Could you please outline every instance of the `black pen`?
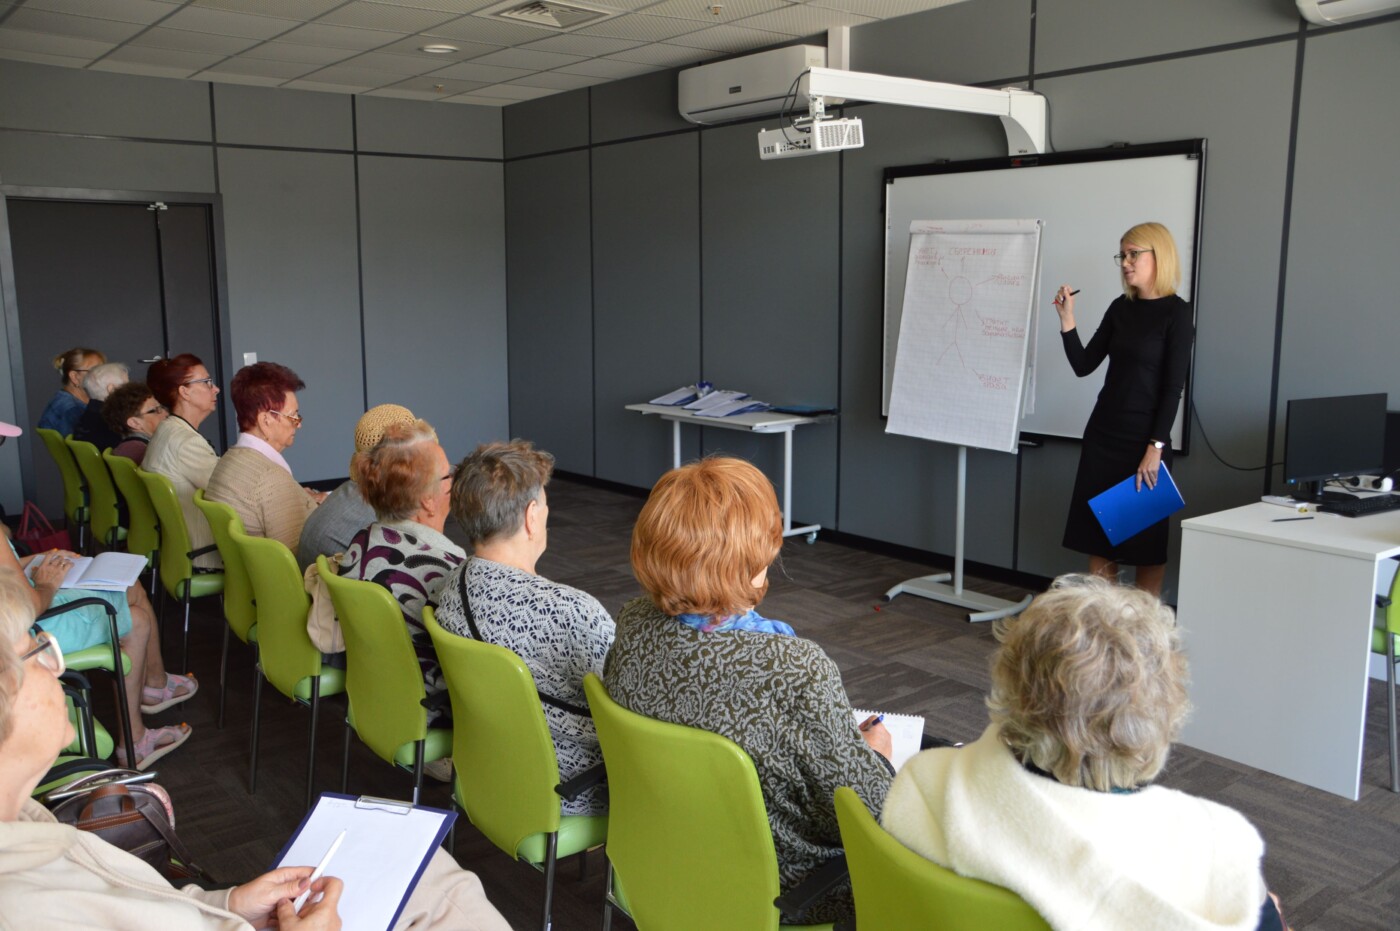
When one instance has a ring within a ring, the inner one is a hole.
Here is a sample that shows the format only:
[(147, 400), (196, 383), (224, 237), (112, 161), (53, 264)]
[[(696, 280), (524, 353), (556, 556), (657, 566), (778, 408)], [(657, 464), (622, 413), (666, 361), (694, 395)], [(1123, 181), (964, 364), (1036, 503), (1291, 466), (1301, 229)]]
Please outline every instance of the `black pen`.
[(1294, 517), (1273, 519), (1272, 522), (1284, 522), (1295, 521), (1310, 520), (1314, 518), (1310, 516), (1304, 516), (1302, 517)]
[[(1068, 294), (1067, 296), (1074, 296), (1080, 293), (1080, 289), (1076, 289)], [(1063, 303), (1063, 298), (1057, 297), (1053, 303), (1058, 304)]]

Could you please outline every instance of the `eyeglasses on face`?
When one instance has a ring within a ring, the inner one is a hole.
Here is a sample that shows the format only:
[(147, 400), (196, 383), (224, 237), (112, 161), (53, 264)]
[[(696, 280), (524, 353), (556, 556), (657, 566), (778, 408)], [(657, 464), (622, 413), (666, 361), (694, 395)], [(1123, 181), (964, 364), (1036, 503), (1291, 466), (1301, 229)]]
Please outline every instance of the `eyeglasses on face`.
[(296, 427), (300, 427), (304, 419), (300, 413), (291, 413), (275, 410), (269, 410), (267, 413), (281, 417), (284, 417), (291, 421)]
[(162, 413), (165, 411), (164, 406), (158, 404), (152, 407), (141, 411), (141, 415), (152, 415)]
[(1115, 266), (1120, 266), (1125, 263), (1135, 265), (1141, 255), (1156, 251), (1152, 249), (1146, 249), (1144, 250), (1130, 250), (1118, 253), (1112, 256), (1112, 260)]
[(210, 387), (214, 387), (214, 381), (212, 377), (206, 377), (204, 378), (196, 379), (183, 383), (186, 386), (190, 386), (202, 384), (206, 385)]
[(31, 635), (37, 645), (21, 656), (21, 662), (26, 661), (32, 657), (37, 657), (41, 665), (57, 676), (62, 675), (66, 668), (65, 660), (56, 640), (52, 635), (45, 631), (39, 630)]

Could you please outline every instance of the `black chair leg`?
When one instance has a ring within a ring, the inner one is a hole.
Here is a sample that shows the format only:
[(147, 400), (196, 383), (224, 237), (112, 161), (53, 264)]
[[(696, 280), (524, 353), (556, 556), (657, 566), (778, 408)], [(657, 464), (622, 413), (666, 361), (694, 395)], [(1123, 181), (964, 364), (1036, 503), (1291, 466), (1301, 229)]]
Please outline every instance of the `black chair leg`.
[(551, 931), (551, 917), (557, 853), (557, 832), (553, 832), (548, 835), (546, 857), (544, 868), (545, 880), (545, 889), (542, 919), (542, 931)]
[(184, 588), (183, 603), (184, 616), (183, 635), (182, 657), (180, 669), (182, 673), (187, 674), (189, 670), (188, 659), (188, 645), (191, 607), (191, 582), (187, 581)]
[(1388, 649), (1386, 657), (1387, 665), (1387, 700), (1389, 739), (1389, 757), (1391, 777), (1391, 792), (1400, 794), (1400, 750), (1397, 746), (1397, 727), (1396, 680), (1396, 667), (1395, 636), (1387, 630), (1385, 636)]
[(127, 691), (122, 660), (123, 654), (121, 650), (115, 611), (109, 606), (107, 610), (110, 640), (113, 652), (114, 668), (112, 673), (117, 695), (118, 716), (128, 764), (131, 768), (136, 769), (135, 745), (132, 733), (132, 724), (129, 708)]
[(258, 753), (260, 712), (260, 699), (262, 688), (262, 677), (260, 665), (255, 664), (254, 675), (255, 679), (253, 697), (253, 715), (251, 735), (250, 755), (251, 759), (250, 766), (249, 793), (254, 795), (256, 791), (257, 757)]
[(311, 809), (313, 795), (317, 726), (320, 696), (319, 692), (320, 682), (320, 676), (313, 676), (312, 681), (312, 690), (310, 710), (311, 716), (309, 738), (306, 796), (306, 809)]
[(416, 806), (419, 801), (423, 776), (425, 741), (420, 741), (415, 742), (414, 783), (414, 787), (412, 799), (412, 803)]
[(350, 754), (351, 736), (352, 728), (349, 721), (348, 708), (345, 722), (343, 755), (340, 792), (344, 795), (347, 791), (348, 785), (348, 770)]

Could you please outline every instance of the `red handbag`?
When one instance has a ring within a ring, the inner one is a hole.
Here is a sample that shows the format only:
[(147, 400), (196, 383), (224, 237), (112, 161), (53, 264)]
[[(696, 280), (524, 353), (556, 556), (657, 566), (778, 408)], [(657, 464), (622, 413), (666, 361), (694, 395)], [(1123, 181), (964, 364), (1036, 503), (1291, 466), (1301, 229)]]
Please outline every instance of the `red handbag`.
[(39, 507), (33, 501), (28, 501), (25, 505), (15, 539), (26, 547), (32, 555), (55, 549), (72, 550), (72, 544), (68, 529), (55, 529)]

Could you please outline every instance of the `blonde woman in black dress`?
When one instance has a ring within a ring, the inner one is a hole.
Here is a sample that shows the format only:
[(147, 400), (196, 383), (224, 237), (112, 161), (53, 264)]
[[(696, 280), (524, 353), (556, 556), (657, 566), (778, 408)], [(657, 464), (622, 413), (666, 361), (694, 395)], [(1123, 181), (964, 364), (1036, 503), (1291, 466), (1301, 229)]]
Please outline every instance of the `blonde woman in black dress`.
[(1062, 284), (1054, 298), (1066, 355), (1077, 376), (1088, 376), (1107, 358), (1108, 366), (1103, 387), (1084, 432), (1082, 452), (1062, 545), (1090, 556), (1090, 572), (1115, 579), (1120, 565), (1136, 566), (1136, 585), (1154, 594), (1160, 594), (1167, 561), (1169, 521), (1165, 519), (1115, 546), (1110, 543), (1088, 506), (1088, 500), (1135, 473), (1138, 487), (1155, 488), (1161, 464), (1171, 462), (1170, 434), (1189, 368), (1194, 331), (1191, 305), (1176, 294), (1180, 276), (1178, 253), (1171, 233), (1162, 224), (1151, 222), (1136, 225), (1123, 235), (1115, 262), (1120, 269), (1124, 294), (1111, 304), (1094, 336), (1084, 346), (1074, 319), (1074, 286)]

